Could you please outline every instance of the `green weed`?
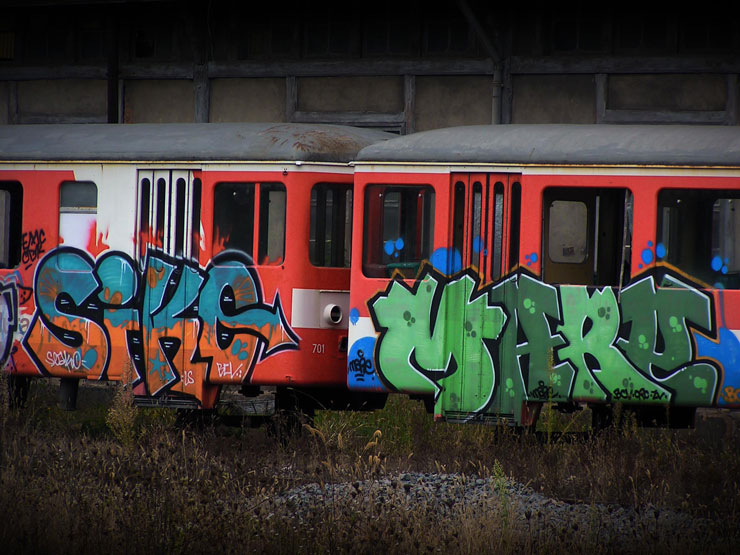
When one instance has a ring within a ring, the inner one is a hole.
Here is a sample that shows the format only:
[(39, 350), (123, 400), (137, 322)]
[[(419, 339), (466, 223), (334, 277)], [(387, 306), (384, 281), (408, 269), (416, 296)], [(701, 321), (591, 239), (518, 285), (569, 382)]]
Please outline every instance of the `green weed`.
[[(80, 391), (80, 409), (76, 414), (56, 409), (53, 389), (47, 381), (34, 383), (26, 410), (4, 412), (0, 440), (0, 542), (8, 552), (111, 553), (284, 552), (506, 552), (619, 551), (619, 544), (601, 545), (602, 517), (594, 508), (592, 522), (582, 531), (546, 525), (543, 514), (520, 508), (505, 485), (512, 478), (547, 496), (590, 504), (613, 503), (634, 507), (682, 510), (709, 522), (706, 533), (679, 545), (655, 526), (633, 532), (645, 535), (645, 551), (731, 549), (740, 538), (732, 524), (740, 519), (740, 432), (730, 418), (721, 433), (708, 437), (699, 430), (645, 430), (630, 426), (609, 430), (594, 437), (564, 437), (547, 444), (532, 434), (519, 435), (507, 427), (434, 423), (419, 402), (392, 395), (386, 409), (372, 413), (320, 412), (302, 434), (282, 443), (262, 429), (242, 428), (239, 433), (223, 433), (217, 426), (177, 427), (173, 410), (136, 410), (132, 419), (123, 389), (98, 391), (99, 403), (87, 403), (87, 390)], [(455, 473), (459, 500), (474, 477), (493, 478), (492, 494), (476, 502), (454, 501), (443, 518), (431, 500), (411, 505), (402, 486), (380, 487), (377, 478), (408, 471)], [(370, 490), (365, 497), (331, 498), (300, 520), (287, 508), (279, 514), (267, 509), (270, 499), (300, 484), (365, 483)], [(109, 422), (101, 432), (100, 420)]]

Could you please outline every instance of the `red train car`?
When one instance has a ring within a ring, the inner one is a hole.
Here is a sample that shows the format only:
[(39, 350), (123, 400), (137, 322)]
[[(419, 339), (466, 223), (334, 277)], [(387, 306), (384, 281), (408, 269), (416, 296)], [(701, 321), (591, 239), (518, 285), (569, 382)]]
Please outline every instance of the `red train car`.
[(440, 129), (394, 139), (362, 149), (355, 165), (355, 228), (352, 267), (348, 385), (354, 391), (394, 391), (424, 397), (437, 418), (460, 421), (507, 421), (521, 426), (533, 423), (543, 402), (553, 402), (565, 409), (590, 404), (596, 414), (619, 402), (633, 407), (645, 422), (669, 414), (673, 424), (690, 423), (696, 407), (740, 408), (740, 127), (553, 125), (503, 125)]
[(13, 377), (57, 377), (73, 391), (79, 380), (125, 380), (132, 383), (140, 403), (207, 408), (215, 407), (222, 385), (236, 385), (249, 395), (263, 385), (312, 389), (314, 396), (332, 399), (346, 392), (346, 363), (353, 172), (349, 163), (361, 148), (388, 138), (387, 133), (335, 126), (280, 124), (0, 126), (0, 363)]

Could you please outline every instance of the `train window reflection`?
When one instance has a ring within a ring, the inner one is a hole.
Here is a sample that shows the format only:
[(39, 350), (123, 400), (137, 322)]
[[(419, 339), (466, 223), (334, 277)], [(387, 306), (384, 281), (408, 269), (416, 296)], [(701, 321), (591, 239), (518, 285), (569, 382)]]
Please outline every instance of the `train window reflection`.
[(587, 207), (583, 202), (571, 201), (555, 201), (550, 204), (549, 233), (549, 244), (548, 255), (553, 262), (560, 263), (581, 263), (585, 260), (588, 253), (588, 232)]
[(223, 250), (233, 249), (242, 251), (251, 257), (253, 253), (255, 183), (221, 183), (214, 188), (214, 216), (213, 253), (215, 254)]
[(740, 289), (740, 192), (730, 190), (664, 189), (659, 192), (658, 205), (656, 257), (677, 267), (689, 275), (717, 288)]
[(20, 183), (2, 181), (0, 185), (0, 268), (14, 268), (21, 262), (22, 228), (21, 216), (22, 212), (23, 189)]
[(282, 263), (284, 259), (285, 235), (286, 189), (282, 184), (268, 184), (262, 183), (260, 187), (260, 198), (258, 262), (261, 265), (277, 265)]
[[(284, 185), (277, 183), (219, 183), (214, 190), (214, 215), (213, 254), (226, 250), (239, 250), (252, 257), (257, 251), (256, 263), (262, 265), (280, 265), (284, 259), (285, 234), (286, 192)], [(258, 242), (255, 246), (255, 236)]]
[(325, 183), (315, 185), (311, 192), (310, 213), (309, 258), (313, 265), (323, 267), (343, 267), (348, 268), (350, 264), (351, 245), (352, 201), (352, 188), (350, 184), (334, 184)]
[(544, 216), (543, 229), (544, 277), (547, 282), (588, 285), (603, 285), (620, 286), (628, 282), (630, 274), (629, 262), (630, 258), (632, 195), (628, 189), (620, 188), (573, 187), (548, 187), (543, 193)]
[(504, 186), (502, 182), (496, 182), (494, 188), (494, 204), (493, 253), (491, 275), (492, 279), (499, 279), (501, 276), (501, 262), (503, 242), (503, 226)]
[(429, 259), (432, 251), (434, 226), (434, 190), (429, 186), (372, 185), (367, 187), (365, 194), (364, 219), (363, 272), (367, 277), (389, 277), (398, 271), (405, 277), (410, 278), (415, 276), (422, 261)]

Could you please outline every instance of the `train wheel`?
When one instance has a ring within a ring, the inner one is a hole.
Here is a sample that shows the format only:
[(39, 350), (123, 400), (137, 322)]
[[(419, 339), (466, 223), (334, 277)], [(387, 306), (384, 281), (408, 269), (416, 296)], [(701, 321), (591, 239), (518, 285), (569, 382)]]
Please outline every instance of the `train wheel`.
[(315, 405), (309, 397), (302, 395), (300, 391), (293, 388), (278, 387), (275, 394), (275, 413), (268, 423), (268, 433), (277, 439), (283, 444), (287, 443), (290, 439), (301, 435), (304, 424), (312, 425), (315, 412)]
[(61, 378), (58, 394), (59, 405), (63, 410), (70, 411), (76, 410), (77, 397), (79, 386), (79, 379), (75, 378)]

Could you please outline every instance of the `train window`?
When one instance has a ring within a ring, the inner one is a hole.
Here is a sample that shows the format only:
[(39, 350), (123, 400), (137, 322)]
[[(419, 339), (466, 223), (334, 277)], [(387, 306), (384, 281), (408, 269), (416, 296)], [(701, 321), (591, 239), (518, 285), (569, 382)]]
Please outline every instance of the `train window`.
[(140, 196), (139, 233), (139, 255), (141, 259), (143, 259), (146, 251), (146, 244), (149, 237), (150, 231), (149, 227), (151, 183), (147, 177), (141, 180)]
[(214, 254), (223, 250), (232, 249), (239, 250), (254, 258), (255, 250), (255, 237), (257, 237), (257, 264), (268, 265), (281, 264), (284, 258), (286, 194), (284, 185), (277, 183), (219, 183), (214, 190), (214, 217), (213, 250)]
[(486, 237), (481, 237), (481, 221), (483, 218), (483, 199), (482, 184), (478, 182), (473, 183), (472, 206), (472, 227), (473, 231), (470, 235), (469, 248), (469, 258), (471, 262), (471, 266), (477, 270), (482, 256), (485, 251)]
[(0, 268), (15, 268), (20, 264), (22, 255), (22, 219), (23, 189), (19, 182), (0, 181)]
[(186, 188), (186, 183), (184, 178), (177, 178), (175, 186), (175, 194), (176, 198), (175, 205), (175, 256), (183, 256), (185, 230)]
[(214, 217), (213, 248), (214, 254), (222, 250), (233, 249), (242, 251), (251, 257), (253, 253), (255, 183), (221, 183), (214, 188)]
[(352, 202), (352, 188), (350, 184), (331, 184), (325, 183), (315, 185), (311, 191), (310, 214), (309, 259), (313, 265), (323, 267), (350, 267), (351, 241)]
[(96, 212), (97, 206), (97, 188), (93, 182), (63, 182), (60, 188), (60, 209), (65, 212)]
[(520, 230), (521, 210), (521, 184), (516, 182), (512, 185), (511, 194), (510, 225), (509, 236), (509, 268), (514, 269), (519, 263)]
[(177, 257), (197, 258), (203, 235), (200, 221), (201, 201), (201, 180), (193, 176), (193, 171), (183, 170), (159, 170), (138, 170), (139, 194), (136, 239), (138, 244), (137, 250), (139, 261), (143, 260), (150, 245), (162, 250), (166, 254)]
[(62, 182), (60, 189), (60, 210), (59, 229), (60, 241), (67, 245), (83, 249), (87, 249), (88, 245), (97, 241), (97, 186), (91, 182)]
[(286, 191), (284, 185), (275, 183), (269, 184), (262, 183), (260, 187), (260, 214), (258, 260), (260, 265), (276, 265), (281, 264), (284, 258), (285, 234)]
[(165, 232), (165, 214), (167, 207), (167, 181), (163, 178), (160, 177), (156, 183), (156, 213), (154, 233), (157, 235), (153, 239), (164, 248)]
[(454, 252), (459, 253), (461, 257), (463, 252), (465, 224), (465, 183), (459, 181), (455, 183), (454, 193), (453, 234), (453, 243)]
[(198, 258), (197, 254), (200, 248), (200, 237), (202, 237), (200, 222), (201, 205), (202, 185), (200, 178), (195, 178), (192, 183), (192, 187), (191, 196), (192, 200), (191, 207), (191, 254), (194, 258)]
[(740, 191), (731, 190), (679, 189), (664, 189), (659, 192), (656, 255), (690, 275), (718, 288), (740, 289)]
[[(502, 273), (504, 253), (505, 186), (502, 181), (493, 182), (491, 175), (469, 174), (453, 175), (451, 243), (452, 252), (448, 253), (446, 273), (453, 273), (463, 269), (471, 269), (478, 272), (481, 276), (490, 275), (491, 279), (499, 279)], [(518, 238), (515, 242), (518, 248)]]
[(422, 261), (430, 258), (433, 244), (434, 222), (434, 190), (429, 186), (370, 185), (365, 191), (363, 261), (363, 273), (369, 277), (390, 277), (397, 271), (407, 278), (414, 277)]
[(544, 191), (543, 202), (544, 216), (543, 223), (544, 277), (547, 282), (586, 285), (606, 285), (619, 286), (629, 280), (629, 245), (631, 241), (630, 223), (631, 219), (632, 197), (628, 189), (583, 187), (551, 187)]
[(492, 279), (499, 279), (501, 276), (501, 264), (503, 240), (503, 222), (504, 186), (502, 182), (497, 182), (494, 187), (494, 207), (493, 252), (491, 275)]

